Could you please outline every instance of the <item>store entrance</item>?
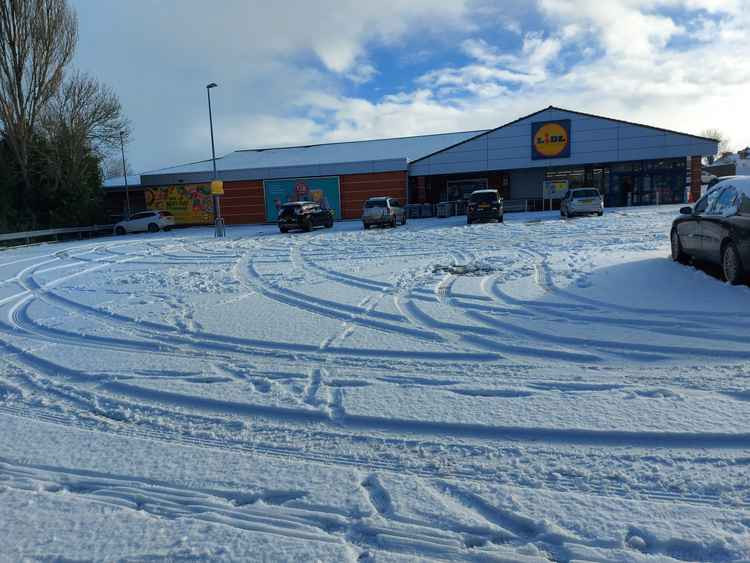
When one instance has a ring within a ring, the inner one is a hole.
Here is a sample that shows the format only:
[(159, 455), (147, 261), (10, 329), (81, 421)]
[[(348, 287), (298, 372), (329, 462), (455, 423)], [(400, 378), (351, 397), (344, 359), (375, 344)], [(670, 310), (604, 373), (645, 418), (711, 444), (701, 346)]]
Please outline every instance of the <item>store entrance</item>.
[(634, 195), (640, 192), (638, 184), (640, 179), (636, 174), (613, 174), (612, 181), (612, 186), (607, 203), (608, 206), (622, 207), (631, 204), (635, 204)]

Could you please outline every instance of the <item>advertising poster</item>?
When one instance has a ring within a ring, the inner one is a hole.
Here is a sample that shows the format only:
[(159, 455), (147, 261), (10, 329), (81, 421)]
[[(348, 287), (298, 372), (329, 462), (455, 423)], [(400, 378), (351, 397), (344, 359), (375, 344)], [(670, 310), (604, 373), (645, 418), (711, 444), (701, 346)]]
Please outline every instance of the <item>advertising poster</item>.
[(560, 180), (556, 181), (544, 181), (544, 199), (562, 199), (567, 191), (569, 186), (568, 180)]
[(339, 177), (323, 177), (319, 178), (301, 178), (278, 180), (264, 180), (264, 187), (266, 214), (266, 221), (276, 221), (280, 207), (285, 203), (301, 201), (309, 201), (319, 203), (323, 209), (334, 210), (336, 219), (341, 219), (340, 190)]
[(146, 208), (150, 210), (158, 210), (169, 211), (174, 215), (176, 224), (213, 224), (213, 204), (210, 184), (189, 184), (185, 185), (145, 189)]

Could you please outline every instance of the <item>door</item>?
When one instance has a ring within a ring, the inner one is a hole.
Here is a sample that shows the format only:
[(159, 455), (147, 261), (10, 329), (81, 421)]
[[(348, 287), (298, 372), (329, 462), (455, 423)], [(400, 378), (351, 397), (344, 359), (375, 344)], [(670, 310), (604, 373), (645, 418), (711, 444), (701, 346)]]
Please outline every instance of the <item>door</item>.
[(327, 217), (326, 216), (327, 212), (326, 212), (319, 206), (315, 206), (312, 211), (312, 218), (314, 226), (323, 226), (326, 222)]
[(721, 190), (717, 190), (716, 195), (712, 198), (708, 208), (701, 222), (701, 253), (704, 258), (716, 263), (721, 263), (721, 243), (728, 234), (727, 221), (728, 217), (736, 213), (737, 209), (737, 191), (732, 185)]
[(695, 205), (693, 209), (693, 215), (678, 224), (677, 229), (681, 244), (684, 250), (689, 254), (695, 256), (699, 254), (701, 249), (700, 238), (700, 225), (702, 218), (706, 211), (708, 204), (708, 196), (703, 196)]
[(396, 217), (398, 221), (403, 221), (404, 214), (404, 210), (401, 206), (400, 202), (394, 199), (390, 199), (390, 204), (392, 211)]
[(146, 220), (144, 217), (149, 214), (141, 212), (133, 215), (128, 223), (127, 228), (129, 232), (137, 232), (144, 231), (146, 228), (145, 224)]

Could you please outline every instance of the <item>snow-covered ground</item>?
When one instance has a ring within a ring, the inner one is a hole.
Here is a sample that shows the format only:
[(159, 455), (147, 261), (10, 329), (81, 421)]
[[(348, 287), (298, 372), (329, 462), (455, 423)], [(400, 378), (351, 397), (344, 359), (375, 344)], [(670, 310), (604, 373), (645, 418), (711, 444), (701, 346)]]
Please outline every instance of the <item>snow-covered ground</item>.
[(400, 229), (363, 231), (356, 221), (308, 234), (279, 235), (273, 226), (230, 228), (228, 239), (215, 240), (207, 228), (0, 251), (0, 560), (167, 559), (410, 561), (417, 559), (533, 561), (578, 559), (600, 561), (735, 560), (750, 559), (750, 287), (732, 287), (701, 271), (668, 260), (668, 231), (679, 206), (610, 211), (604, 216), (562, 221), (552, 213), (508, 215), (505, 224), (465, 226), (463, 218), (411, 221)]

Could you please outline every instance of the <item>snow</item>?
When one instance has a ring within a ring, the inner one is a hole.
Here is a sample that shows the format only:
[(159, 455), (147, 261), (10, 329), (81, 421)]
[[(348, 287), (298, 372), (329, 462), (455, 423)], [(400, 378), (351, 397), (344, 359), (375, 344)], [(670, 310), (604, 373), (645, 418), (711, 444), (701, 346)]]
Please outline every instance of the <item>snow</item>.
[(239, 560), (410, 561), (418, 560), (601, 561), (748, 560), (750, 549), (750, 287), (727, 285), (703, 270), (670, 261), (668, 230), (680, 206), (606, 210), (605, 216), (562, 220), (554, 213), (507, 214), (505, 224), (465, 225), (465, 218), (410, 220), (404, 227), (363, 231), (359, 222), (340, 222), (332, 229), (281, 236), (273, 226), (232, 227), (226, 240), (203, 228), (10, 249), (0, 253), (0, 560)]

